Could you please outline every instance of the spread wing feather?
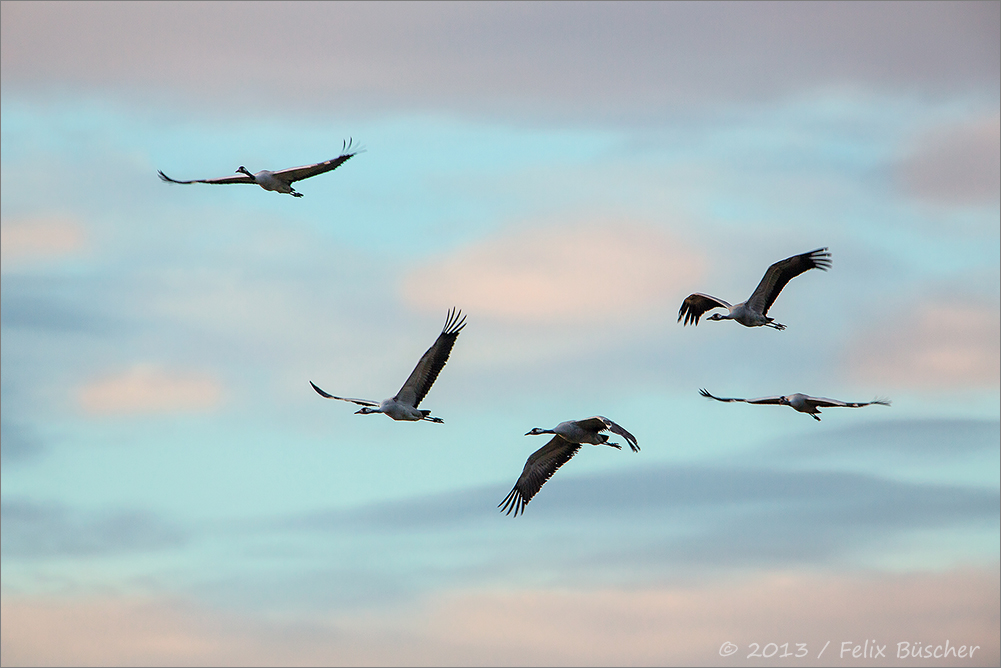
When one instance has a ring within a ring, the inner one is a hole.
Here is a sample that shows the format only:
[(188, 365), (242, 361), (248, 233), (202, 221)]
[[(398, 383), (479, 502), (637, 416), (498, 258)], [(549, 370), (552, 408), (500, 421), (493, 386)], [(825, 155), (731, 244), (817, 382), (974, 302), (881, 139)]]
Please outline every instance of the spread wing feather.
[(363, 406), (375, 407), (381, 405), (377, 402), (363, 399), (351, 398), (347, 398), (335, 396), (328, 393), (323, 390), (310, 381), (310, 384), (316, 392), (325, 398), (334, 399), (351, 402)]
[(210, 184), (256, 184), (256, 182), (252, 177), (242, 174), (225, 177), (211, 179), (189, 180), (175, 180), (165, 175), (164, 172), (158, 170), (158, 174), (163, 181), (171, 183), (180, 184), (205, 183)]
[(693, 293), (684, 300), (679, 312), (678, 321), (680, 322), (684, 316), (684, 327), (691, 323), (697, 326), (700, 318), (704, 313), (712, 309), (720, 307), (729, 309), (732, 306), (724, 300), (708, 295), (701, 293)]
[(889, 406), (891, 402), (887, 399), (881, 399), (877, 398), (869, 402), (849, 402), (821, 397), (815, 397), (807, 396), (807, 401), (812, 404), (818, 407), (850, 407), (854, 408), (872, 405), (880, 405)]
[(581, 448), (580, 444), (572, 443), (557, 435), (544, 446), (531, 455), (528, 459), (521, 475), (511, 491), (498, 507), (509, 515), (513, 512), (516, 517), (522, 513), (529, 502), (560, 467), (570, 460)]
[(595, 416), (584, 420), (577, 421), (578, 425), (590, 431), (598, 432), (605, 431), (609, 431), (625, 438), (633, 452), (640, 452), (637, 440), (634, 436), (622, 427), (608, 418), (601, 416)]
[(716, 397), (704, 389), (700, 389), (701, 396), (723, 402), (743, 402), (751, 404), (779, 404), (780, 397), (778, 396), (765, 397), (752, 399), (736, 398), (726, 398)]
[(817, 268), (826, 271), (831, 265), (831, 255), (826, 247), (785, 259), (775, 263), (770, 266), (747, 302), (748, 307), (766, 316), (768, 310), (787, 283), (793, 278), (811, 269)]
[(457, 337), (465, 325), (465, 317), (454, 307), (449, 313), (442, 331), (433, 345), (426, 351), (395, 398), (401, 402), (409, 403), (416, 408), (429, 391), (448, 359)]
[(311, 165), (289, 168), (274, 172), (275, 176), (288, 183), (292, 183), (301, 180), (333, 170), (361, 151), (363, 149), (357, 149), (352, 151), (351, 141), (347, 141), (342, 148), (342, 154), (335, 158), (322, 162)]

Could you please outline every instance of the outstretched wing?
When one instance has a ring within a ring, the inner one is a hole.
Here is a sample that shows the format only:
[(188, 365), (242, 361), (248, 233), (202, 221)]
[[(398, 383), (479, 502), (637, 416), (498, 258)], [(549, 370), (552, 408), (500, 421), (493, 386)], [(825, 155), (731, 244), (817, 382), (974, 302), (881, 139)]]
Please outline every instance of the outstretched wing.
[(881, 405), (888, 406), (892, 404), (889, 399), (881, 399), (877, 398), (869, 402), (847, 402), (828, 398), (807, 396), (805, 400), (818, 407), (850, 407), (854, 408), (872, 405)]
[(377, 402), (363, 399), (338, 397), (327, 393), (310, 381), (310, 384), (316, 392), (324, 398), (341, 400), (351, 402), (363, 406), (375, 407), (381, 405)]
[(531, 455), (528, 459), (521, 475), (511, 491), (498, 507), (509, 515), (513, 512), (516, 517), (522, 513), (529, 502), (560, 467), (570, 460), (581, 448), (580, 444), (572, 443), (557, 435), (544, 446)]
[(409, 404), (416, 408), (432, 386), (447, 361), (453, 346), (458, 335), (465, 325), (465, 317), (454, 308), (449, 312), (442, 331), (435, 342), (424, 354), (395, 398), (400, 402)]
[(800, 254), (772, 264), (765, 273), (757, 287), (747, 301), (748, 308), (765, 315), (781, 291), (791, 279), (811, 269), (817, 268), (826, 271), (831, 265), (831, 255), (826, 247), (806, 253)]
[(712, 309), (720, 307), (729, 309), (731, 305), (725, 301), (715, 297), (701, 293), (693, 293), (684, 300), (679, 312), (678, 321), (680, 322), (684, 316), (683, 327), (691, 323), (697, 326), (700, 317), (706, 312)]
[(352, 150), (351, 141), (347, 141), (342, 148), (342, 154), (333, 159), (311, 165), (285, 169), (272, 173), (278, 178), (288, 183), (292, 183), (301, 180), (333, 170), (361, 151), (363, 149)]
[(189, 180), (176, 180), (166, 176), (163, 172), (158, 170), (158, 174), (163, 181), (171, 183), (180, 184), (205, 183), (210, 184), (256, 184), (256, 182), (252, 177), (242, 174), (238, 174), (231, 176), (211, 179)]
[(723, 398), (714, 396), (705, 389), (700, 389), (701, 396), (723, 402), (743, 402), (751, 404), (772, 404), (776, 405), (780, 403), (780, 397), (778, 396), (765, 397), (752, 399), (736, 398)]
[(640, 452), (637, 440), (634, 436), (622, 427), (608, 418), (601, 416), (595, 416), (584, 420), (577, 421), (578, 425), (589, 431), (599, 432), (602, 431), (609, 431), (625, 438), (633, 452)]

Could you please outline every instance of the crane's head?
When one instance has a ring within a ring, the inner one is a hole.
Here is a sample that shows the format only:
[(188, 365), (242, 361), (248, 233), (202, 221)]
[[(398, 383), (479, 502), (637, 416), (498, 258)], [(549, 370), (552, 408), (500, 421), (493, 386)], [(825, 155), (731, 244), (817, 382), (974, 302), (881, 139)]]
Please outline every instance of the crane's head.
[(787, 396), (781, 396), (778, 398), (778, 402), (781, 406), (782, 405), (790, 406), (791, 404)]
[(366, 406), (355, 412), (355, 414), (367, 414), (378, 413), (382, 411), (378, 408)]
[(708, 317), (707, 320), (715, 321), (719, 321), (724, 320), (729, 318), (729, 315), (724, 315), (720, 313), (714, 313)]
[(242, 173), (248, 176), (249, 176), (253, 177), (253, 173), (252, 175), (245, 167), (241, 165), (236, 171), (238, 173)]
[(540, 428), (536, 427), (524, 435), (532, 435), (551, 434), (555, 433), (554, 431)]

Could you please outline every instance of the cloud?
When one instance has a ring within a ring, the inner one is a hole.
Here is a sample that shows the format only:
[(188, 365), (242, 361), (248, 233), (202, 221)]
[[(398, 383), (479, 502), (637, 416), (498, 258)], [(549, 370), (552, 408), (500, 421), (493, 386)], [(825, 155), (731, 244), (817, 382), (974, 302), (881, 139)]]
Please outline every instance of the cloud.
[[(16, 597), (4, 595), (3, 600), (3, 665), (215, 665), (230, 664), (253, 665), (277, 665), (281, 663), (302, 663), (294, 659), (305, 654), (294, 651), (294, 645), (278, 625), (249, 624), (235, 615), (216, 614), (175, 600), (164, 600), (114, 597), (74, 600)], [(283, 661), (267, 647), (268, 641), (289, 652)], [(310, 650), (317, 651), (318, 638), (312, 637)], [(315, 654), (309, 663), (318, 663)]]
[(567, 114), (623, 119), (691, 105), (759, 101), (805, 87), (855, 85), (865, 88), (945, 91), (998, 88), (998, 10), (994, 3), (763, 4), (641, 3), (619, 5), (607, 3), (506, 5), (502, 3), (393, 5), (393, 11), (363, 4), (304, 4), (277, 16), (262, 6), (231, 7), (221, 3), (108, 6), (97, 3), (66, 5), (7, 4), (1, 41), (3, 85), (92, 87), (121, 90), (130, 98), (165, 89), (198, 99), (200, 109), (214, 103), (295, 108), (448, 107), (510, 118), (528, 111), (565, 120)]
[(78, 390), (78, 402), (85, 412), (98, 415), (157, 413), (208, 410), (218, 407), (223, 395), (222, 388), (218, 381), (205, 373), (168, 371), (153, 365), (137, 364), (125, 372), (89, 382)]
[(957, 205), (997, 204), (1001, 189), (1001, 118), (996, 115), (960, 124), (941, 127), (927, 133), (916, 141), (908, 156), (902, 159), (896, 166), (896, 177), (904, 191), (921, 200)]
[[(833, 643), (820, 665), (843, 665), (837, 658), (842, 640), (878, 639), (882, 644), (906, 641), (981, 645), (975, 662), (987, 666), (998, 657), (997, 624), (997, 574), (975, 571), (889, 577), (864, 574), (849, 576), (820, 576), (778, 571), (749, 578), (690, 587), (578, 591), (544, 589), (508, 592), (475, 592), (447, 595), (429, 617), (429, 626), (439, 642), (451, 638), (472, 651), (489, 651), (497, 662), (506, 664), (595, 665), (744, 665), (752, 643), (787, 642), (794, 653), (798, 642), (809, 643), (810, 659), (790, 665), (818, 665), (817, 656), (828, 639)], [(727, 662), (717, 652), (725, 641), (737, 644), (742, 651)]]
[(26, 218), (4, 221), (0, 229), (0, 262), (5, 273), (23, 268), (39, 262), (60, 259), (78, 254), (87, 245), (84, 230), (81, 224), (69, 217), (48, 217)]
[(475, 371), (519, 375), (557, 372), (559, 365), (604, 355), (631, 345), (662, 327), (678, 307), (674, 300), (678, 286), (700, 277), (704, 263), (702, 256), (665, 232), (635, 221), (582, 220), (574, 224), (555, 224), (545, 221), (500, 234), (430, 261), (405, 273), (399, 287), (402, 302), (419, 311), (444, 313), (451, 306), (461, 307), (470, 320), (466, 331), (477, 332), (459, 344), (463, 367)]
[[(26, 274), (15, 274), (4, 277), (2, 299), (0, 303), (0, 321), (5, 329), (30, 330), (31, 334), (42, 331), (66, 334), (82, 333), (103, 334), (121, 323), (103, 313), (96, 295), (89, 291), (87, 281), (78, 276), (54, 278), (50, 275)], [(106, 289), (101, 296), (107, 297)]]
[[(515, 519), (500, 514), (496, 507), (520, 470), (499, 484), (342, 510), (323, 510), (271, 520), (263, 529), (278, 534), (305, 554), (317, 549), (317, 538), (350, 535), (357, 541), (370, 541), (389, 534), (406, 549), (365, 564), (373, 573), (358, 573), (357, 581), (403, 568), (430, 572), (442, 567), (439, 549), (449, 543), (450, 584), (473, 573), (478, 582), (488, 573), (511, 582), (536, 581), (538, 577), (567, 586), (600, 582), (636, 583), (668, 568), (674, 573), (711, 571), (720, 574), (753, 567), (816, 566), (851, 562), (858, 557), (898, 559), (900, 545), (929, 532), (953, 532), (964, 537), (947, 548), (929, 547), (910, 550), (904, 561), (915, 559), (955, 560), (992, 558), (997, 554), (970, 547), (968, 536), (996, 532), (999, 498), (996, 490), (969, 485), (903, 481), (851, 471), (770, 468), (757, 466), (660, 466), (581, 476), (561, 471), (532, 502), (524, 517)], [(539, 540), (556, 526), (571, 530), (558, 542)], [(437, 535), (433, 550), (427, 544), (428, 532)], [(340, 589), (334, 578), (326, 578), (332, 592)], [(489, 526), (489, 533), (465, 534)], [(587, 532), (575, 533), (571, 528), (587, 526)], [(770, 453), (773, 460), (789, 459), (780, 454)], [(955, 463), (956, 457), (931, 461)], [(508, 558), (512, 552), (521, 555), (516, 562)]]
[[(623, 513), (698, 514), (707, 526), (718, 525), (785, 522), (806, 543), (809, 534), (823, 533), (835, 523), (866, 541), (866, 529), (849, 521), (864, 507), (869, 515), (868, 525), (880, 525), (886, 530), (901, 530), (996, 518), (996, 492), (959, 486), (901, 482), (864, 474), (830, 471), (785, 471), (768, 468), (672, 465), (581, 476), (559, 476), (544, 487), (545, 501), (541, 495), (533, 501), (523, 522), (547, 521), (557, 516), (598, 523)], [(496, 516), (496, 506), (511, 485), (480, 488), (358, 508), (354, 510), (313, 513), (280, 521), (276, 526), (306, 530), (334, 531), (349, 528), (372, 531), (399, 530), (422, 531), (479, 522)], [(822, 518), (828, 518), (821, 530), (814, 525)], [(751, 536), (765, 526), (748, 528)], [(897, 505), (901, 498), (908, 500), (902, 508)], [(708, 553), (698, 558), (713, 559)]]
[(882, 387), (952, 388), (959, 387), (998, 387), (1001, 371), (1001, 313), (999, 306), (956, 299), (952, 301), (934, 301), (916, 304), (909, 310), (900, 309), (881, 318), (878, 326), (858, 333), (846, 349), (845, 366), (852, 378)]
[(653, 228), (628, 221), (597, 221), (561, 226), (542, 224), (517, 230), (464, 249), (412, 271), (402, 280), (403, 300), (420, 309), (443, 310), (458, 303), (469, 312), (509, 323), (562, 323), (572, 325), (593, 325), (665, 308), (671, 287), (701, 276), (704, 261), (678, 241)]
[[(979, 646), (973, 657), (940, 664), (974, 666), (997, 665), (999, 654), (997, 630), (999, 581), (996, 569), (959, 569), (949, 571), (894, 575), (869, 572), (840, 574), (776, 571), (703, 583), (630, 589), (590, 587), (574, 590), (550, 588), (451, 590), (437, 593), (415, 605), (342, 616), (258, 615), (215, 609), (190, 601), (152, 597), (97, 597), (72, 599), (4, 594), (2, 601), (3, 660), (4, 665), (231, 665), (731, 665), (743, 665), (752, 646), (788, 642), (789, 651), (806, 642), (810, 657), (783, 659), (783, 665), (855, 665), (850, 658), (840, 659), (841, 642), (874, 641), (896, 650), (896, 642)], [(724, 642), (737, 643), (741, 652), (722, 660), (718, 650)], [(822, 658), (816, 658), (830, 640)]]
[(0, 419), (0, 460), (5, 466), (38, 458), (43, 452), (45, 448), (33, 429), (20, 423)]
[(2, 550), (4, 559), (29, 559), (104, 556), (180, 546), (186, 540), (180, 531), (157, 517), (145, 512), (127, 511), (88, 514), (79, 512), (59, 504), (41, 504), (21, 499), (5, 497), (0, 508), (2, 514), (3, 530)]
[[(867, 454), (888, 453), (897, 456), (905, 454), (923, 461), (930, 459), (953, 459), (963, 455), (997, 451), (1001, 436), (1001, 423), (993, 420), (953, 419), (932, 418), (928, 419), (896, 420), (848, 426), (829, 431), (819, 432), (805, 436), (795, 442), (778, 444), (774, 451), (778, 461), (837, 457), (844, 460), (856, 461)], [(763, 455), (768, 461), (769, 455), (757, 449), (752, 455), (754, 461), (761, 462)]]

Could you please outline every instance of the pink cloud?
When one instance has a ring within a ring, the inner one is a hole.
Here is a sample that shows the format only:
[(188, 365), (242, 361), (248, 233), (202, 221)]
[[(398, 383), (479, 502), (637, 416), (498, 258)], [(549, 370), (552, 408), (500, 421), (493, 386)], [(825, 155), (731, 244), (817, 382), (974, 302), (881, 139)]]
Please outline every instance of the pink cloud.
[(4, 270), (16, 269), (35, 262), (63, 258), (80, 252), (85, 246), (85, 235), (83, 227), (76, 221), (68, 217), (53, 216), (19, 219), (4, 221), (0, 227), (0, 260)]
[[(899, 641), (981, 645), (976, 661), (952, 661), (952, 665), (989, 665), (1000, 656), (997, 630), (998, 574), (986, 571), (957, 571), (939, 574), (826, 576), (796, 573), (773, 573), (747, 579), (717, 581), (703, 586), (632, 590), (480, 592), (454, 596), (440, 606), (431, 623), (443, 642), (447, 637), (491, 653), (499, 663), (532, 663), (554, 665), (747, 665), (751, 644), (784, 643), (795, 653), (797, 642), (806, 643), (811, 652), (809, 660), (783, 659), (783, 665), (845, 665), (838, 655), (842, 641), (874, 640), (890, 646)], [(741, 649), (726, 661), (718, 652), (725, 641)], [(832, 642), (819, 662), (816, 657), (828, 640)]]
[(654, 228), (628, 221), (588, 221), (574, 225), (530, 227), (486, 241), (424, 266), (406, 275), (401, 289), (405, 301), (420, 309), (441, 311), (455, 304), (475, 313), (506, 322), (594, 324), (667, 308), (675, 286), (697, 279), (702, 273), (703, 259), (673, 238)]
[(84, 385), (78, 392), (79, 405), (88, 413), (99, 415), (150, 413), (208, 410), (216, 407), (221, 402), (222, 392), (220, 384), (213, 378), (203, 373), (169, 371), (150, 365), (136, 365), (127, 371), (95, 380)]
[(931, 302), (881, 319), (878, 326), (858, 334), (847, 350), (847, 368), (851, 376), (886, 387), (890, 385), (928, 388), (973, 386), (997, 388), (1001, 375), (1001, 313), (996, 305), (950, 302)]
[[(809, 657), (782, 659), (782, 665), (873, 665), (841, 657), (842, 643), (877, 642), (895, 654), (897, 642), (978, 646), (973, 658), (934, 661), (935, 665), (996, 666), (1001, 655), (998, 633), (999, 579), (996, 568), (891, 575), (872, 573), (833, 575), (776, 572), (751, 577), (714, 579), (710, 584), (639, 589), (608, 588), (585, 590), (546, 589), (449, 592), (427, 602), (387, 611), (374, 610), (305, 619), (224, 612), (174, 600), (114, 598), (66, 599), (4, 594), (2, 600), (3, 665), (236, 665), (747, 665), (751, 644), (788, 643), (789, 652), (805, 642)], [(726, 641), (740, 649), (727, 659), (718, 652)], [(819, 661), (816, 656), (830, 642)]]

